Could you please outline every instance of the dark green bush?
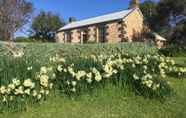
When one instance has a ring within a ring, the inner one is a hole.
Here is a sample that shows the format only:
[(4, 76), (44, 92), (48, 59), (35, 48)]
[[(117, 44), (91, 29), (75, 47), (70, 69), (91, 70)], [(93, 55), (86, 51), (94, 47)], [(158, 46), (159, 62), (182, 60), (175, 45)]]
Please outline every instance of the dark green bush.
[(158, 51), (160, 55), (161, 54), (166, 56), (175, 57), (182, 57), (186, 56), (186, 47), (175, 45), (171, 45), (173, 46), (169, 46), (165, 48), (163, 48)]

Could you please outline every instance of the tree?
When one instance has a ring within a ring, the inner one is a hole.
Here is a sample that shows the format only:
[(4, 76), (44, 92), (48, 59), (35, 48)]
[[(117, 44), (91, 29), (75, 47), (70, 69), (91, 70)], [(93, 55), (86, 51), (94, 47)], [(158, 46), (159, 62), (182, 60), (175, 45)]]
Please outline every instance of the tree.
[(30, 17), (33, 10), (32, 3), (27, 1), (28, 0), (0, 0), (0, 33), (0, 39), (3, 40), (13, 40), (14, 34), (16, 31), (28, 22)]
[(35, 39), (35, 40), (48, 41), (54, 41), (55, 37), (55, 35), (56, 31), (64, 25), (64, 23), (60, 18), (58, 15), (54, 14), (51, 12), (47, 12), (41, 11), (38, 16), (33, 19), (32, 26), (31, 25), (32, 29), (32, 34)]
[(161, 25), (167, 25), (169, 21), (170, 16), (171, 17), (175, 17), (181, 14), (185, 14), (184, 13), (186, 10), (186, 0), (160, 0), (160, 1), (157, 7), (157, 11), (159, 14), (159, 19), (160, 17), (159, 21), (161, 22)]
[(129, 4), (129, 8), (134, 8), (139, 7), (140, 3), (140, 1), (138, 0), (131, 0)]
[[(160, 0), (157, 7), (157, 11), (159, 14), (159, 18), (158, 20), (161, 26), (164, 31), (163, 36), (168, 38), (168, 42), (171, 44), (184, 44), (186, 36), (185, 34), (186, 28), (186, 23), (184, 22), (176, 23), (176, 25), (175, 27), (171, 27), (169, 26), (170, 22), (170, 19), (174, 20), (172, 21), (177, 21), (178, 16), (181, 16), (186, 14), (186, 0)], [(167, 27), (168, 26), (170, 27)]]
[(185, 46), (186, 44), (186, 32), (185, 34), (186, 30), (186, 21), (182, 22), (184, 23), (179, 23), (173, 30), (171, 33), (170, 37), (168, 38), (170, 39), (169, 42), (171, 44), (177, 44), (181, 46)]
[(145, 0), (144, 2), (140, 4), (140, 8), (145, 18), (145, 24), (147, 24), (149, 28), (155, 31), (157, 31), (159, 28), (159, 24), (158, 20), (159, 16), (158, 15), (156, 7), (157, 9), (157, 3), (153, 2), (155, 1), (149, 0)]

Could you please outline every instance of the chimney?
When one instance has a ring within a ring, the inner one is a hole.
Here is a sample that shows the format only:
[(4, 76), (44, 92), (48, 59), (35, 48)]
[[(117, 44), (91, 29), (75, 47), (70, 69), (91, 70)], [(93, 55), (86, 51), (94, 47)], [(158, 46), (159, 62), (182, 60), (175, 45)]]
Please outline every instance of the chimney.
[(138, 8), (140, 4), (140, 0), (131, 0), (129, 4), (129, 8), (131, 9), (136, 8)]
[(77, 21), (75, 17), (69, 17), (68, 23), (71, 23)]

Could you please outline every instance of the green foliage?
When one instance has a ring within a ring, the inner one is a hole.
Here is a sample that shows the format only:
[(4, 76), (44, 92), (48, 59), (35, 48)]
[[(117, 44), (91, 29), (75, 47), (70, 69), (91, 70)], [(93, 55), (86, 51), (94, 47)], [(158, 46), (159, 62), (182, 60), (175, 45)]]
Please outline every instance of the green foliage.
[(185, 10), (186, 1), (184, 0), (177, 0), (179, 1), (171, 0), (161, 0), (158, 5), (157, 7), (157, 11), (159, 14), (162, 26), (163, 25), (167, 25), (168, 23), (168, 19), (169, 21), (170, 16), (177, 16), (183, 14), (184, 14)]
[(16, 37), (15, 42), (21, 42), (25, 43), (26, 42), (28, 43), (31, 42), (29, 43), (33, 42), (37, 42), (31, 38), (25, 37)]
[(5, 41), (9, 40), (13, 40), (14, 36), (15, 31), (16, 32), (22, 27), (29, 22), (29, 20), (31, 16), (32, 10), (33, 12), (33, 7), (32, 2), (25, 0), (1, 0), (0, 3), (0, 35), (0, 39), (4, 40)]
[(55, 34), (57, 30), (58, 32), (59, 28), (61, 28), (64, 24), (64, 23), (59, 16), (50, 12), (47, 12), (41, 11), (38, 16), (33, 19), (32, 25), (31, 27), (33, 31), (32, 32), (33, 38), (36, 39), (44, 41), (48, 41), (53, 42), (55, 41)]
[(159, 34), (168, 39), (168, 44), (173, 44), (184, 45), (185, 43), (186, 36), (185, 35), (185, 22), (181, 22), (175, 27), (171, 27), (169, 23), (170, 23), (170, 18), (176, 19), (176, 17), (180, 15), (184, 15), (186, 10), (185, 11), (186, 5), (186, 0), (178, 0), (180, 1), (172, 0), (161, 0), (157, 2), (151, 0), (147, 0), (140, 4), (140, 7), (145, 17), (145, 22), (150, 28), (152, 30), (159, 33)]
[(140, 4), (140, 8), (145, 18), (145, 25), (146, 23), (149, 27), (151, 29), (155, 31), (159, 30), (160, 26), (159, 27), (159, 22), (158, 13), (156, 7), (157, 9), (157, 3), (153, 2), (155, 1), (149, 0), (145, 0), (144, 2)]
[(114, 54), (119, 52), (122, 53), (129, 53), (131, 55), (138, 55), (148, 54), (153, 54), (157, 53), (157, 48), (147, 44), (141, 43), (122, 43), (120, 44), (87, 44), (83, 45), (79, 44), (75, 45), (67, 44), (68, 45), (63, 45), (63, 48), (59, 50), (64, 53), (61, 54), (63, 55), (70, 56), (89, 55), (94, 54), (96, 55), (107, 54)]
[(182, 57), (186, 56), (186, 48), (181, 46), (175, 45), (171, 45), (173, 46), (169, 46), (165, 48), (160, 49), (159, 52), (160, 54), (171, 57)]
[(175, 27), (170, 35), (169, 45), (170, 44), (184, 46), (186, 45), (186, 33), (185, 35), (186, 29), (186, 21), (185, 21), (181, 23), (180, 23)]

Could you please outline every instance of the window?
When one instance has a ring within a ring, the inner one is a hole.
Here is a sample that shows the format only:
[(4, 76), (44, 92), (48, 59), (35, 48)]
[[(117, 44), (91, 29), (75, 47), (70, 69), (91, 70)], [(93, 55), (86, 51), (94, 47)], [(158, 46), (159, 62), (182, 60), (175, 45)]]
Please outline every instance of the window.
[(105, 41), (106, 43), (106, 26), (104, 25), (100, 25), (99, 28), (99, 38), (100, 42), (104, 43)]
[(67, 31), (64, 35), (66, 36), (64, 36), (65, 38), (65, 42), (70, 43), (72, 40), (72, 35), (71, 37), (72, 33), (68, 31), (68, 33)]
[(83, 41), (83, 43), (87, 43), (88, 41), (88, 30), (84, 30), (82, 35)]
[(87, 28), (83, 29), (82, 28), (81, 35), (81, 42), (83, 43), (87, 43), (88, 41), (89, 35), (88, 37), (88, 32), (89, 32)]

